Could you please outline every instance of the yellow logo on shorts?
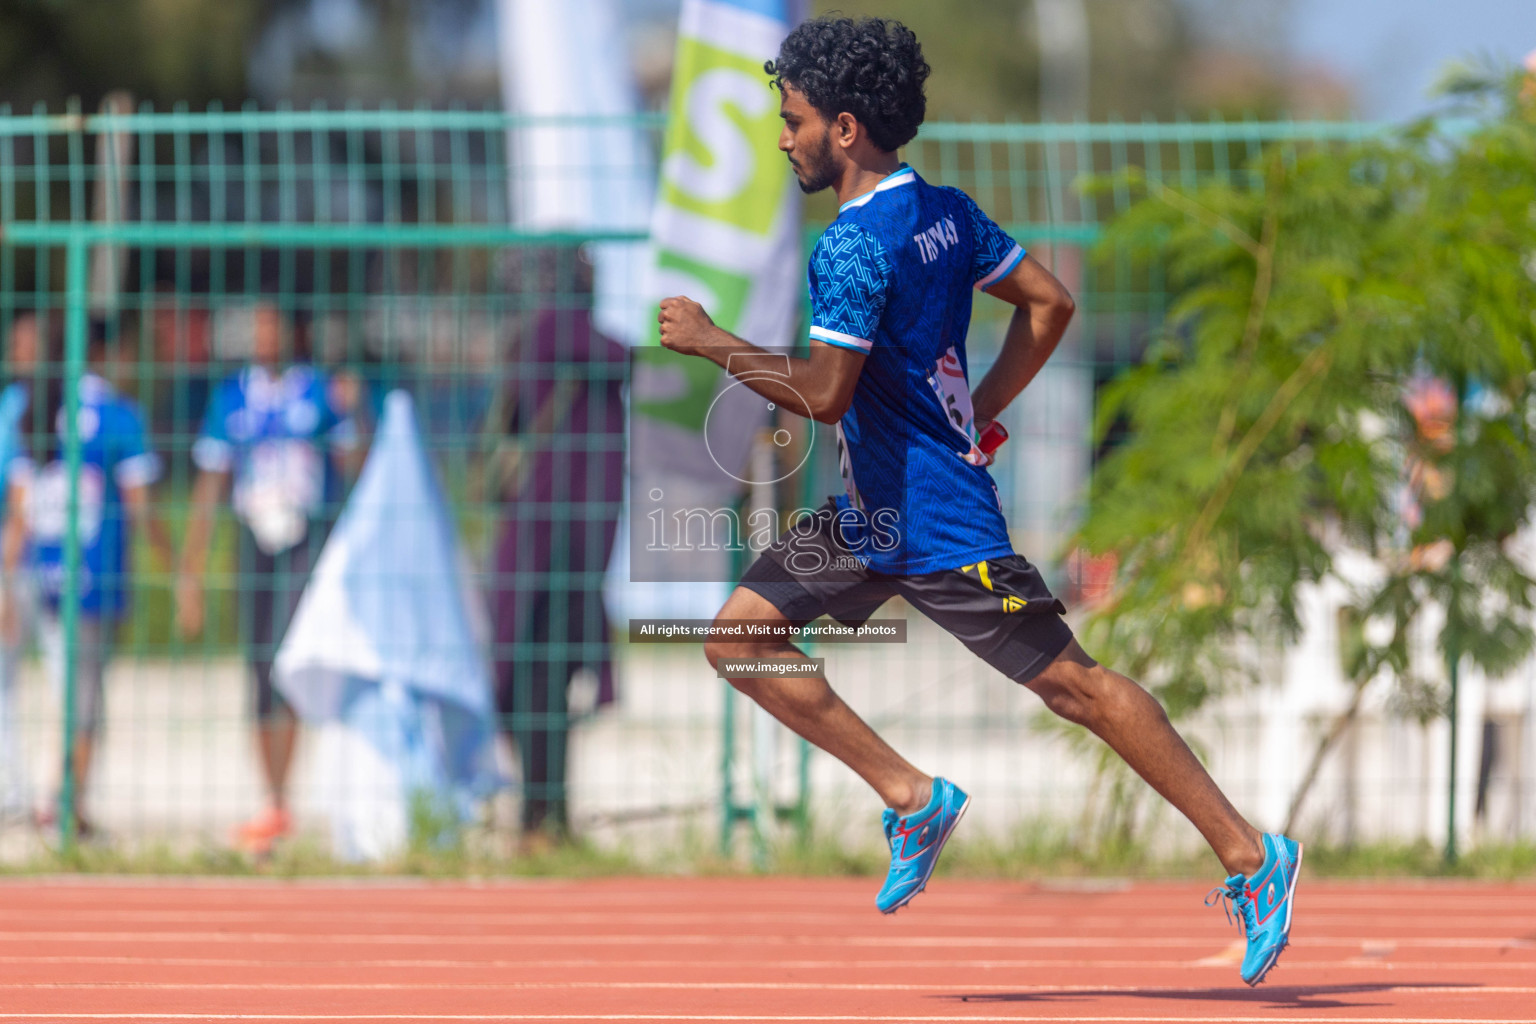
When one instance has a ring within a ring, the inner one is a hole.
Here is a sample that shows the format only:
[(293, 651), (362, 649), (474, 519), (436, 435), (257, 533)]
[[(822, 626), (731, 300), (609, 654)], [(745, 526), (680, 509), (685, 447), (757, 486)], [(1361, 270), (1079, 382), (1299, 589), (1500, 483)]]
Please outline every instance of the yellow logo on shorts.
[(991, 581), (987, 561), (965, 565), (961, 567), (961, 572), (975, 571), (982, 584), (989, 590), (994, 589)]
[(1027, 605), (1027, 600), (1014, 596), (1010, 595), (1003, 598), (1003, 609), (1005, 613), (1010, 613), (1024, 610)]

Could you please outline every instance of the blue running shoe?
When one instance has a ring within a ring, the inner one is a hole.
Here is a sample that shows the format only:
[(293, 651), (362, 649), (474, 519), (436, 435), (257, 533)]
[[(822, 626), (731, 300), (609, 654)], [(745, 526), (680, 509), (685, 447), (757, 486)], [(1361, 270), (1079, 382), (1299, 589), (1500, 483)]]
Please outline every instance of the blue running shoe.
[(1250, 987), (1260, 984), (1288, 944), (1294, 901), (1294, 894), (1302, 858), (1302, 844), (1279, 834), (1264, 834), (1261, 840), (1265, 855), (1264, 863), (1252, 881), (1240, 874), (1229, 877), (1224, 886), (1213, 889), (1206, 897), (1208, 907), (1225, 899), (1229, 922), (1234, 914), (1247, 941), (1246, 953), (1241, 966), (1241, 977)]
[(891, 850), (891, 865), (885, 882), (877, 896), (877, 906), (882, 913), (893, 913), (923, 891), (933, 871), (942, 848), (970, 803), (968, 795), (950, 782), (941, 778), (933, 778), (931, 799), (925, 808), (903, 818), (887, 807), (884, 813), (883, 828)]

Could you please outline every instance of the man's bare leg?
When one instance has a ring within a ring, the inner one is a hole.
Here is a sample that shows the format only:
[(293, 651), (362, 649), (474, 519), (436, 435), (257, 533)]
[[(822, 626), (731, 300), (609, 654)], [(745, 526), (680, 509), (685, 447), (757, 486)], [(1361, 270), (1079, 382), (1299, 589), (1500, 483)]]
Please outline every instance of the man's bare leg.
[[(904, 815), (923, 808), (930, 799), (931, 778), (905, 760), (856, 715), (822, 678), (802, 677), (798, 678), (742, 678), (729, 681), (795, 733), (845, 763), (874, 788), (887, 806)], [(806, 659), (804, 654), (785, 640), (711, 640), (704, 649), (711, 666), (717, 666), (721, 658)], [(752, 590), (737, 587), (720, 612), (716, 620), (749, 621), (788, 625), (788, 621), (770, 602)]]
[(1047, 669), (1027, 684), (1055, 714), (1084, 726), (1106, 742), (1131, 768), (1196, 826), (1230, 874), (1253, 875), (1265, 861), (1258, 831), (1237, 812), (1171, 724), (1158, 701), (1134, 681), (1093, 661), (1074, 639)]
[(287, 783), (295, 750), (298, 725), (296, 713), (281, 704), (268, 719), (257, 724), (257, 735), (259, 758), (272, 807), (280, 811), (287, 811)]

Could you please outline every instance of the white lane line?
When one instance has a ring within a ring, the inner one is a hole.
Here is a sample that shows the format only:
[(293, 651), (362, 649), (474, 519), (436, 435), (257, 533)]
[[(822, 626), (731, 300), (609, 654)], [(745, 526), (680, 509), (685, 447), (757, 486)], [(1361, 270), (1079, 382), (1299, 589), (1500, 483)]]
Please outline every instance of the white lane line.
[[(270, 991), (558, 990), (650, 990), (847, 991), (851, 992), (896, 991), (955, 993), (975, 992), (1127, 995), (1151, 992), (1205, 994), (1227, 990), (1245, 993), (1250, 991), (1235, 984), (1222, 988), (1157, 985), (1033, 984), (973, 983), (863, 983), (671, 981), (467, 982), (378, 983), (364, 982), (260, 982), (186, 983), (141, 981), (107, 982), (30, 982), (0, 983), (0, 990), (89, 990)], [(1536, 986), (1486, 986), (1468, 983), (1428, 986), (1414, 984), (1369, 986), (1367, 994), (1536, 994)], [(1259, 993), (1300, 990), (1304, 993), (1318, 989), (1314, 984), (1278, 985), (1271, 986)]]
[[(191, 1020), (338, 1021), (410, 1020), (423, 1021), (619, 1021), (756, 1022), (886, 1022), (893, 1024), (928, 1024), (932, 1022), (1065, 1022), (1069, 1024), (1295, 1024), (1296, 1016), (1117, 1016), (1011, 1015), (1006, 1016), (956, 1015), (894, 1016), (845, 1015), (626, 1014), (620, 1013), (586, 1014), (262, 1014), (170, 1013), (11, 1013), (0, 1016), (0, 1020)], [(1305, 1019), (1310, 1024), (1514, 1024), (1536, 1024), (1536, 1018), (1383, 1017), (1329, 1017), (1308, 1015)]]
[[(543, 959), (539, 960), (367, 959), (325, 960), (310, 958), (278, 959), (109, 956), (77, 955), (43, 955), (35, 956), (0, 956), (0, 966), (77, 965), (168, 967), (229, 967), (297, 969), (396, 970), (400, 969), (507, 970), (589, 969), (611, 972), (623, 969), (667, 969), (681, 966), (677, 959)], [(1140, 969), (1149, 970), (1230, 970), (1230, 962), (1203, 960), (935, 959), (828, 960), (776, 959), (754, 957), (747, 960), (689, 960), (686, 965), (692, 971), (749, 969), (756, 972), (766, 969), (843, 971), (852, 970), (983, 970), (1076, 969), (1100, 971)], [(1529, 974), (1534, 967), (1529, 961), (1381, 961), (1356, 957), (1345, 960), (1297, 960), (1288, 955), (1284, 964), (1289, 968), (1389, 971), (1397, 970), (1516, 971)]]
[[(25, 924), (45, 912), (51, 922), (133, 922), (257, 923), (346, 922), (353, 927), (368, 924), (436, 924), (457, 928), (473, 925), (504, 926), (555, 923), (590, 923), (646, 925), (692, 923), (809, 925), (846, 922), (869, 916), (822, 910), (806, 912), (722, 908), (718, 910), (568, 909), (501, 911), (451, 911), (424, 913), (406, 910), (345, 909), (321, 910), (295, 908), (290, 910), (209, 908), (164, 909), (22, 908), (0, 906), (0, 926)], [(952, 913), (949, 908), (925, 914), (924, 921), (928, 927), (971, 927), (1031, 929), (1069, 925), (1077, 932), (1097, 928), (1124, 928), (1124, 912), (1104, 916), (1075, 911), (1043, 912), (1044, 908), (1028, 907), (1017, 913), (990, 915)], [(1395, 936), (1398, 929), (1423, 927), (1438, 931), (1467, 928), (1486, 933), (1492, 928), (1512, 929), (1529, 922), (1529, 914), (1513, 912), (1504, 919), (1488, 915), (1436, 915), (1419, 909), (1420, 916), (1372, 915), (1372, 922)], [(1359, 916), (1309, 913), (1305, 918), (1309, 928), (1359, 923)], [(1196, 928), (1204, 919), (1195, 908), (1180, 923)]]
[[(454, 945), (494, 946), (498, 945), (809, 946), (868, 946), (922, 948), (1017, 947), (1043, 948), (1124, 948), (1128, 943), (1124, 936), (906, 936), (896, 935), (802, 936), (722, 934), (661, 934), (470, 935), (346, 933), (165, 931), (167, 932), (81, 931), (0, 932), (0, 943), (84, 942), (261, 944)], [(1434, 949), (1536, 949), (1536, 940), (1517, 937), (1396, 938), (1399, 947)], [(1291, 944), (1296, 947), (1361, 947), (1380, 939), (1360, 936), (1308, 936)], [(1159, 948), (1191, 947), (1208, 948), (1212, 942), (1208, 936), (1167, 936), (1154, 939), (1136, 939), (1137, 946)]]
[[(352, 928), (368, 925), (411, 925), (459, 929), (470, 926), (505, 927), (551, 924), (604, 924), (610, 926), (642, 926), (692, 924), (717, 924), (735, 929), (744, 924), (763, 925), (810, 926), (846, 924), (871, 915), (842, 913), (783, 913), (722, 910), (718, 912), (634, 911), (577, 911), (424, 914), (370, 911), (289, 912), (210, 910), (141, 910), (60, 911), (37, 908), (26, 910), (0, 910), (0, 926), (12, 928), (28, 924), (44, 914), (55, 925), (72, 924), (78, 927), (112, 923), (154, 924), (187, 922), (197, 924), (227, 923), (292, 925), (302, 923), (344, 923)], [(1096, 918), (1066, 912), (1051, 914), (1013, 914), (997, 918), (940, 913), (924, 915), (926, 926), (1032, 930), (1070, 926), (1073, 930), (1124, 928), (1124, 915)], [(1489, 917), (1466, 918), (1465, 927), (1489, 931)], [(1184, 924), (1198, 931), (1207, 921), (1202, 917), (1193, 913)], [(1427, 918), (1425, 922), (1454, 927), (1458, 924), (1441, 918)], [(1359, 924), (1359, 916), (1338, 918), (1339, 923)], [(1328, 924), (1308, 918), (1310, 925)]]
[[(463, 899), (415, 899), (419, 889), (365, 891), (366, 901), (357, 898), (336, 900), (335, 912), (370, 911), (383, 899), (405, 911), (431, 916), (502, 910), (497, 904), (514, 903), (503, 912), (554, 912), (571, 907), (590, 912), (642, 912), (651, 907), (673, 907), (683, 901), (720, 913), (807, 913), (843, 912), (866, 913), (867, 893), (810, 890), (762, 895), (726, 893), (706, 888), (679, 889), (637, 894), (572, 889), (526, 893), (515, 890), (462, 892)], [(1198, 909), (1199, 893), (1158, 893), (1152, 900), (1135, 891), (1118, 895), (1113, 914), (1079, 896), (1073, 905), (1061, 894), (1002, 888), (985, 896), (947, 891), (935, 896), (946, 912), (1005, 916), (1012, 912), (1068, 914), (1090, 918), (1122, 919), (1127, 905), (1147, 910)], [(1444, 900), (1429, 898), (1436, 894), (1402, 893), (1393, 897), (1378, 895), (1352, 900), (1308, 884), (1307, 893), (1328, 898), (1327, 920), (1346, 920), (1362, 909), (1383, 920), (1421, 919), (1439, 912), (1458, 918), (1488, 916), (1498, 919), (1518, 919), (1536, 912), (1536, 889), (1515, 890), (1505, 898), (1470, 901), (1447, 893)], [(8, 910), (87, 911), (112, 902), (127, 911), (139, 900), (123, 900), (124, 891), (109, 889), (88, 893), (43, 888), (37, 895), (10, 893), (0, 886), (0, 899)], [(220, 903), (219, 910), (241, 910), (245, 900), (211, 900), (205, 890), (143, 890), (144, 910), (164, 910), (167, 905)], [(282, 892), (261, 893), (257, 911), (291, 908), (300, 912), (313, 912), (317, 903), (327, 903), (327, 893), (310, 891)], [(128, 897), (141, 895), (135, 890), (126, 890)]]

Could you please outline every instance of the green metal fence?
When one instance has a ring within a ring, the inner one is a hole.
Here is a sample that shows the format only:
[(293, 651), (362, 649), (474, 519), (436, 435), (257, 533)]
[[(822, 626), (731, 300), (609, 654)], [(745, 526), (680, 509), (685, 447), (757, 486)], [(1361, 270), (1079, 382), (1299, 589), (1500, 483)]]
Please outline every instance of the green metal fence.
[[(88, 784), (89, 822), (115, 843), (218, 844), (265, 800), (251, 736), (246, 660), (253, 579), (224, 499), (208, 569), (207, 624), (196, 638), (180, 635), (173, 618), (180, 573), (141, 538), (135, 544), (130, 603), (106, 669), (106, 715), (89, 781), (74, 778), (81, 564), (81, 382), (88, 362), (138, 406), (166, 470), (149, 492), (182, 560), (199, 472), (194, 453), (212, 389), (251, 358), (253, 307), (272, 304), (307, 341), (314, 363), (348, 386), (365, 440), (388, 389), (411, 391), (482, 592), (529, 584), (592, 593), (602, 574), (571, 551), (571, 523), (597, 529), (613, 512), (604, 499), (521, 512), (507, 490), (506, 457), (596, 457), (616, 442), (597, 433), (571, 439), (518, 404), (517, 351), (544, 324), (568, 333), (589, 304), (578, 269), (544, 257), (582, 243), (643, 246), (646, 234), (624, 225), (548, 230), (519, 226), (514, 199), (530, 171), (512, 157), (534, 132), (630, 131), (654, 143), (659, 119), (541, 122), (483, 110), (245, 111), (0, 114), (0, 324), (33, 318), (43, 342), (37, 378), (61, 383), (68, 507), (58, 622), (66, 638), (60, 701), (28, 653), (9, 688), (7, 717), (19, 727), (3, 756), (19, 765), (8, 808), (18, 814)], [(1215, 177), (1241, 182), (1260, 150), (1337, 144), (1381, 129), (1361, 123), (929, 124), (906, 155), (928, 179), (962, 187), (1070, 285), (1081, 312), (1063, 349), (1006, 422), (1015, 438), (996, 475), (1017, 543), (1070, 598), (1083, 586), (1058, 561), (1095, 457), (1088, 435), (1096, 388), (1138, 355), (1169, 301), (1160, 278), (1134, 275), (1127, 261), (1089, 256), (1104, 223), (1132, 200), (1125, 187), (1085, 192), (1082, 182), (1133, 167), (1178, 187)], [(516, 737), (572, 730), (568, 796), (571, 827), (602, 844), (626, 836), (671, 843), (741, 817), (727, 793), (759, 791), (824, 829), (862, 822), (869, 800), (844, 770), (817, 754), (803, 760), (780, 734), (747, 724), (695, 649), (614, 644), (618, 702), (594, 708), (595, 672), (577, 672), (570, 707), (508, 707), (507, 729)], [(951, 639), (915, 620), (907, 646), (825, 650), (834, 686), (915, 760), (969, 779), (987, 828), (999, 834), (1045, 820), (1071, 826), (1099, 801), (1091, 758), (1037, 723), (1032, 698), (976, 666)], [(1382, 715), (1363, 725), (1358, 756), (1325, 781), (1324, 822), (1358, 837), (1424, 835), (1436, 817), (1414, 804), (1431, 786), (1433, 735)], [(1221, 780), (1262, 817), (1279, 801), (1250, 760), (1272, 717), (1253, 703), (1228, 707), (1196, 728)], [(579, 604), (515, 643), (502, 637), (494, 655), (513, 665), (598, 661), (591, 604)], [(290, 786), (299, 831), (315, 833), (339, 796), (321, 736), (304, 736)], [(493, 571), (498, 540), (520, 515), (556, 522), (553, 557), (534, 570)], [(1528, 835), (1535, 810), (1529, 766), (1511, 767), (1499, 828)], [(971, 343), (974, 372), (985, 372), (1001, 337), (1003, 308), (979, 299)], [(513, 836), (526, 785), (488, 801), (482, 815), (487, 843)], [(559, 173), (617, 184), (654, 177), (644, 165), (567, 168)], [(5, 831), (0, 860), (30, 856), (34, 841), (25, 830)], [(565, 376), (590, 387), (610, 383), (612, 370), (574, 362)], [(50, 434), (34, 401), (20, 443), (38, 446)], [(1529, 734), (1531, 710), (1509, 698), (1511, 737)], [(1192, 840), (1179, 822), (1149, 821), (1172, 844)], [(608, 597), (635, 611), (618, 567)], [(821, 465), (806, 489), (831, 491), (832, 469)], [(330, 493), (319, 519), (335, 517), (345, 488)], [(807, 215), (811, 234), (831, 211), (812, 203)], [(1388, 780), (1413, 765), (1417, 776), (1397, 792)], [(618, 289), (645, 299), (639, 276)], [(1299, 741), (1318, 721), (1293, 721)], [(504, 748), (509, 777), (523, 771)]]

